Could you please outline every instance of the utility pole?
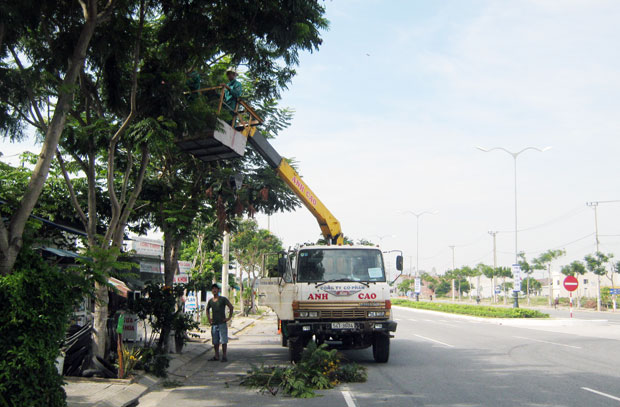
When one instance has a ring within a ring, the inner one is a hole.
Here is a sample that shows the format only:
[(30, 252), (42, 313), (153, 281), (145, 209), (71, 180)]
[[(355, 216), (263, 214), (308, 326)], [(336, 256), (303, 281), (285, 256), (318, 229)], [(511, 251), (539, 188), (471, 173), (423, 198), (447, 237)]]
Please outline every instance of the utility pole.
[(497, 301), (496, 286), (497, 259), (496, 242), (496, 236), (498, 232), (496, 231), (490, 231), (488, 232), (493, 238), (493, 276), (492, 280), (493, 290), (493, 295), (494, 303), (498, 302)]
[(229, 259), (230, 237), (230, 233), (224, 230), (222, 245), (222, 255), (223, 259), (222, 270), (222, 296), (228, 297), (228, 287)]
[[(452, 249), (452, 270), (454, 273), (455, 267), (455, 247), (456, 246), (452, 245), (448, 247)], [(451, 285), (452, 291), (452, 300), (454, 303), (455, 299), (455, 281), (453, 277), (452, 279)]]
[[(599, 246), (600, 246), (599, 236), (598, 229), (598, 221), (597, 208), (599, 203), (600, 202), (596, 201), (586, 203), (586, 205), (594, 209), (595, 231), (596, 249), (597, 254), (600, 250)], [(601, 305), (600, 284), (600, 275), (597, 275), (597, 311), (601, 312)]]
[[(616, 203), (620, 202), (620, 200), (608, 200), (604, 201), (597, 201), (587, 202), (586, 205), (594, 209), (595, 230), (596, 250), (597, 254), (600, 250), (600, 245), (598, 225), (598, 215), (597, 208), (599, 204), (604, 203)], [(601, 276), (597, 275), (597, 311), (601, 310), (600, 285), (600, 277)]]

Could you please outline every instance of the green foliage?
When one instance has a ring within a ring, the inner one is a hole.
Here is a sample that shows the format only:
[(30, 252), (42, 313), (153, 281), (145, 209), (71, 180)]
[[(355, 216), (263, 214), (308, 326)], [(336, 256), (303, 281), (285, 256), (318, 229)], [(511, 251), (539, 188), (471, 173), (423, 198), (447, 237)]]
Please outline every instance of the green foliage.
[(200, 323), (194, 320), (194, 313), (185, 313), (180, 310), (175, 313), (171, 326), (174, 331), (175, 339), (176, 341), (180, 341), (184, 345), (186, 338), (186, 333), (191, 330), (199, 329)]
[[(270, 270), (277, 267), (277, 254), (283, 251), (282, 243), (279, 238), (267, 230), (258, 228), (258, 224), (253, 220), (250, 219), (240, 222), (238, 231), (233, 237), (231, 241), (231, 250), (240, 266), (242, 271), (246, 273), (251, 280), (249, 283), (253, 287), (259, 275), (259, 271), (263, 269), (263, 260), (265, 270)], [(251, 295), (251, 306), (253, 309), (254, 303), (254, 299)], [(244, 290), (244, 293), (252, 293), (254, 290)]]
[(522, 288), (526, 286), (526, 290), (529, 290), (529, 294), (535, 294), (539, 293), (542, 289), (542, 284), (537, 280), (532, 277), (528, 277), (524, 279), (523, 280), (521, 284)]
[(585, 264), (587, 269), (591, 272), (599, 276), (604, 276), (607, 272), (606, 267), (606, 263), (610, 261), (614, 254), (605, 254), (599, 251), (593, 254), (589, 254), (584, 257)]
[(374, 247), (377, 246), (377, 245), (368, 239), (362, 238), (357, 241), (357, 245), (366, 246), (370, 246)]
[(139, 318), (148, 322), (152, 330), (152, 335), (160, 334), (157, 346), (158, 350), (163, 350), (164, 342), (165, 338), (170, 332), (174, 323), (179, 323), (176, 310), (177, 300), (184, 294), (185, 286), (181, 284), (172, 287), (159, 284), (152, 282), (148, 282), (144, 289), (144, 296), (134, 301), (130, 311), (136, 314)]
[(533, 268), (541, 270), (545, 269), (546, 265), (550, 263), (556, 259), (565, 255), (567, 251), (563, 250), (548, 250), (533, 260)]
[(412, 279), (405, 279), (399, 283), (397, 287), (400, 292), (406, 292), (410, 290), (414, 282), (414, 280)]
[(435, 289), (435, 294), (438, 296), (445, 296), (451, 289), (451, 283), (449, 280), (445, 279), (441, 279), (441, 280)]
[(155, 348), (147, 348), (143, 350), (140, 358), (140, 362), (136, 365), (136, 368), (141, 368), (149, 373), (153, 373), (155, 376), (165, 378), (168, 376), (167, 369), (169, 367), (170, 359), (169, 355), (166, 354), (163, 349)]
[(561, 273), (567, 276), (569, 275), (573, 276), (578, 275), (584, 275), (587, 271), (584, 265), (581, 261), (575, 260), (568, 265), (562, 266), (561, 271)]
[(303, 353), (299, 363), (285, 368), (277, 367), (253, 366), (241, 383), (247, 386), (259, 388), (262, 392), (268, 392), (275, 396), (280, 390), (286, 394), (296, 398), (310, 398), (316, 396), (315, 390), (331, 389), (341, 382), (365, 382), (367, 378), (366, 368), (355, 363), (341, 364), (341, 359), (336, 350), (328, 350), (326, 345), (317, 346), (315, 342), (311, 341)]
[(493, 318), (548, 318), (550, 315), (534, 310), (519, 308), (510, 308), (472, 305), (429, 302), (417, 302), (401, 299), (393, 299), (391, 304), (413, 308), (437, 311), (451, 313), (468, 315)]
[(65, 336), (70, 314), (73, 308), (86, 294), (91, 287), (77, 270), (61, 270), (44, 262), (41, 257), (29, 247), (25, 247), (21, 252), (12, 274), (0, 277), (0, 352), (0, 394), (9, 405), (22, 406), (62, 406), (66, 404), (64, 391), (62, 387), (62, 377), (58, 374), (55, 363)]
[[(131, 377), (133, 372), (136, 367), (140, 362), (141, 356), (143, 349), (139, 347), (135, 346), (130, 347), (123, 343), (121, 346), (121, 352), (123, 363), (123, 372), (124, 376), (119, 378), (126, 378)], [(118, 362), (115, 366), (119, 367)]]

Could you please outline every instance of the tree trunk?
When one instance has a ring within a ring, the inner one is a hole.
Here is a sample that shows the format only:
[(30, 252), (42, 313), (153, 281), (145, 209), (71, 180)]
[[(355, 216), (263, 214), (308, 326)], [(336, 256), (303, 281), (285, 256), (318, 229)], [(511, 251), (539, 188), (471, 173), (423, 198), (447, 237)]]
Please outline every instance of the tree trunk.
[(504, 299), (504, 305), (507, 305), (507, 292), (508, 292), (506, 288), (506, 278), (504, 275), (503, 279), (503, 283)]
[(551, 272), (551, 266), (552, 265), (548, 264), (548, 281), (549, 283), (548, 288), (549, 296), (549, 300), (548, 302), (550, 307), (552, 306), (553, 296), (553, 282)]
[(173, 286), (174, 276), (178, 269), (178, 258), (180, 253), (180, 249), (182, 241), (181, 237), (169, 231), (164, 233), (164, 281), (166, 286)]
[(60, 138), (65, 126), (66, 116), (73, 98), (73, 86), (83, 66), (88, 47), (95, 30), (97, 19), (97, 1), (92, 1), (83, 27), (75, 47), (64, 78), (59, 88), (59, 94), (52, 119), (47, 129), (40, 154), (25, 192), (16, 210), (13, 215), (7, 228), (4, 222), (0, 222), (0, 275), (6, 275), (10, 273), (23, 244), (22, 238), (27, 221), (33, 210), (41, 193), (48, 175), (51, 162), (54, 157)]
[(528, 275), (527, 279), (527, 283), (526, 287), (527, 291), (527, 299), (528, 307), (530, 304), (530, 280)]
[(109, 297), (108, 294), (108, 287), (103, 284), (95, 283), (95, 308), (93, 325), (94, 329), (92, 337), (92, 345), (93, 355), (101, 358), (105, 358), (106, 350), (107, 326)]
[(601, 311), (601, 307), (600, 282), (600, 275), (597, 275), (597, 311)]

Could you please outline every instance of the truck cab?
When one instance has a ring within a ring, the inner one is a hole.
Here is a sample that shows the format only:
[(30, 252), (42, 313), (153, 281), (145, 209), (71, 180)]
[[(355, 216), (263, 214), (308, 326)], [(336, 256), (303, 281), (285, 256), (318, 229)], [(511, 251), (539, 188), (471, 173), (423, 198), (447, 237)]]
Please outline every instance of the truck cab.
[[(366, 246), (335, 246), (305, 246), (289, 252), (279, 259), (277, 277), (261, 277), (258, 290), (261, 303), (273, 309), (278, 315), (283, 346), (288, 346), (291, 360), (297, 362), (303, 349), (311, 340), (340, 349), (364, 349), (372, 346), (375, 361), (381, 363), (388, 362), (391, 333), (396, 331), (397, 324), (392, 318), (390, 291), (383, 255), (379, 248)], [(402, 256), (397, 256), (397, 269), (402, 269)]]

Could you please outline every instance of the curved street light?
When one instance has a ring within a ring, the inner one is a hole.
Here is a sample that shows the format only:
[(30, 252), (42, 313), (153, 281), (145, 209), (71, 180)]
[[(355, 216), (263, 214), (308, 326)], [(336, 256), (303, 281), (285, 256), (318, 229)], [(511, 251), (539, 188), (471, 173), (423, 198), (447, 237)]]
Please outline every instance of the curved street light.
[[(519, 155), (529, 150), (534, 150), (540, 152), (545, 152), (552, 148), (550, 145), (542, 148), (531, 146), (526, 147), (518, 151), (514, 152), (502, 147), (485, 148), (480, 146), (475, 147), (480, 150), (487, 153), (496, 150), (501, 150), (512, 156), (514, 161), (514, 215), (515, 227), (514, 231), (515, 257), (515, 264), (518, 264), (518, 221), (517, 198), (517, 159)], [(515, 290), (514, 307), (518, 309), (518, 295)]]

